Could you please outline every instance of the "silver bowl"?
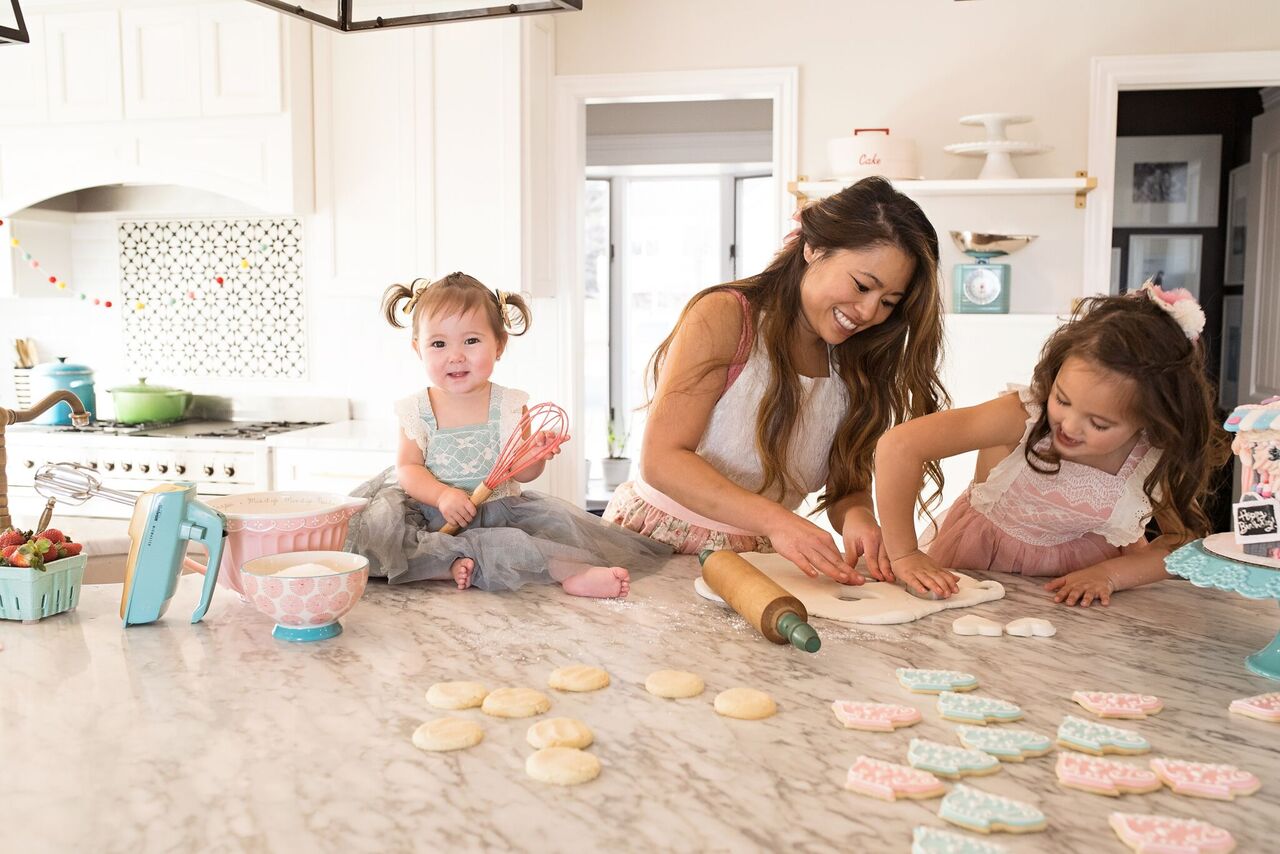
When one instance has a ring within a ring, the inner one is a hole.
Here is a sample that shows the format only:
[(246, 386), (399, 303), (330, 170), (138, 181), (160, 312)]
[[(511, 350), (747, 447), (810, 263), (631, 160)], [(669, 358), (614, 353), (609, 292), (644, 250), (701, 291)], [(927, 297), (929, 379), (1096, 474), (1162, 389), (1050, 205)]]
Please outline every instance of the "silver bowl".
[(1024, 247), (1035, 239), (1037, 235), (1011, 235), (964, 231), (951, 231), (950, 234), (955, 244), (961, 251), (974, 256), (993, 257), (1010, 254)]

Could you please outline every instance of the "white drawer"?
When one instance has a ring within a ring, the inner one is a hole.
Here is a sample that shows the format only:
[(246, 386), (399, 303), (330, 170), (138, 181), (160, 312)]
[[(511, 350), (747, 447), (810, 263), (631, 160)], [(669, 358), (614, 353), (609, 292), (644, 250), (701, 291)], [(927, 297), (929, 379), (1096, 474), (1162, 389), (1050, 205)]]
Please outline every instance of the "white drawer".
[(314, 490), (346, 494), (384, 469), (394, 464), (395, 458), (393, 453), (385, 451), (341, 450), (311, 450), (275, 448), (273, 488), (277, 490)]

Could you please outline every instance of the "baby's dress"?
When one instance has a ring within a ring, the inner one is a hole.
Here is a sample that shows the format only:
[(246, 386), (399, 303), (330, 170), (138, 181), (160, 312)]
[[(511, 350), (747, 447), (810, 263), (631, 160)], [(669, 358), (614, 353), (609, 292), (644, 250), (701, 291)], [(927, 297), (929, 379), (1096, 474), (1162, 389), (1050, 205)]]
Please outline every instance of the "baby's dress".
[[(1120, 555), (1121, 549), (1142, 539), (1153, 510), (1142, 486), (1161, 456), (1142, 435), (1115, 476), (1096, 468), (1064, 460), (1057, 474), (1037, 473), (1026, 461), (1024, 451), (1029, 432), (1042, 410), (1027, 387), (1009, 386), (1018, 395), (1029, 416), (1022, 440), (1015, 450), (993, 468), (985, 482), (972, 484), (947, 512), (935, 539), (925, 549), (939, 565), (959, 570), (995, 570), (1039, 576), (1060, 576)], [(1048, 448), (1052, 439), (1046, 436), (1036, 447), (1042, 451)]]
[[(559, 499), (533, 492), (521, 492), (520, 484), (512, 479), (495, 490), (491, 498), (478, 506), (474, 520), (454, 536), (438, 532), (446, 524), (438, 509), (410, 498), (399, 485), (392, 466), (351, 493), (371, 501), (352, 521), (346, 549), (369, 557), (371, 575), (385, 577), (392, 583), (451, 579), (451, 564), (458, 558), (473, 558), (472, 585), (485, 590), (516, 589), (529, 582), (551, 583), (550, 561), (584, 565), (621, 565), (633, 570), (654, 568), (659, 560), (671, 555), (671, 548), (607, 523)], [(517, 429), (528, 394), (492, 383), (487, 422), (451, 428), (438, 427), (426, 390), (396, 403), (398, 425), (424, 452), (424, 464), (437, 479), (470, 494), (490, 472), (508, 436)]]

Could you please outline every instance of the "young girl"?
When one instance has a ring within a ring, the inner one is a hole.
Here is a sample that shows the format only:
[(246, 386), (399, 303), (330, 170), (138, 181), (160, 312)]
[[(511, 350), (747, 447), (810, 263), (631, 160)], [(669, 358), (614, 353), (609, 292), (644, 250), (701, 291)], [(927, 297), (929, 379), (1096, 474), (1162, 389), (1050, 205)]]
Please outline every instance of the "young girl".
[[(865, 552), (869, 563), (888, 569), (869, 493), (874, 443), (892, 424), (937, 410), (946, 397), (937, 377), (942, 340), (937, 235), (919, 207), (881, 178), (868, 178), (800, 212), (798, 233), (760, 275), (707, 289), (694, 296), (651, 362), (655, 390), (644, 438), (639, 478), (618, 488), (604, 517), (691, 554), (706, 549), (776, 551), (813, 577), (822, 572), (845, 583), (863, 583), (851, 565)], [(844, 557), (828, 533), (794, 512), (808, 494), (825, 489), (819, 504), (843, 539)], [(928, 472), (941, 484), (940, 468), (931, 464)]]
[[(488, 474), (507, 438), (517, 426), (529, 395), (491, 383), (490, 376), (511, 335), (526, 332), (532, 316), (520, 295), (491, 290), (470, 276), (455, 272), (438, 281), (391, 286), (383, 298), (384, 315), (393, 326), (400, 327), (399, 313), (411, 315), (412, 343), (432, 386), (395, 404), (400, 430), (395, 482), (388, 483), (389, 469), (353, 493), (372, 500), (353, 522), (347, 548), (369, 557), (371, 574), (386, 576), (393, 583), (452, 578), (459, 588), (514, 589), (530, 581), (557, 581), (572, 595), (603, 598), (626, 597), (630, 582), (629, 570), (611, 563), (670, 555), (670, 550), (632, 533), (613, 527), (562, 501), (533, 493), (521, 494), (519, 484), (539, 477), (546, 461), (534, 465), (494, 491), (491, 499), (475, 507), (469, 496)], [(454, 536), (438, 532), (449, 522), (464, 527)]]
[[(993, 570), (1057, 577), (1045, 585), (1058, 602), (1087, 606), (1096, 599), (1106, 606), (1113, 592), (1166, 578), (1162, 559), (1175, 547), (1209, 531), (1202, 503), (1211, 474), (1227, 459), (1226, 436), (1217, 426), (1200, 337), (1205, 315), (1186, 290), (1167, 292), (1150, 283), (1132, 295), (1084, 299), (1073, 318), (1048, 339), (1030, 385), (978, 406), (939, 413), (895, 428), (879, 441), (876, 458), (876, 482), (891, 570), (876, 576), (946, 596), (957, 591), (955, 577), (943, 568)], [(919, 549), (911, 514), (924, 463), (978, 449), (975, 481), (948, 511), (927, 553)], [(1153, 516), (1163, 534), (1148, 544), (1144, 530)]]

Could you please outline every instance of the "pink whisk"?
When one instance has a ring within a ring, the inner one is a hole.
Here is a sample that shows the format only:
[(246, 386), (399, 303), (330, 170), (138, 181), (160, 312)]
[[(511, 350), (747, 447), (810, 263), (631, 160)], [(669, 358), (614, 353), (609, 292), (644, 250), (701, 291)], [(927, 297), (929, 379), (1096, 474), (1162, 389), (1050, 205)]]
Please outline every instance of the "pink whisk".
[[(488, 475), (470, 496), (472, 503), (478, 507), (502, 484), (533, 465), (548, 458), (569, 438), (566, 413), (557, 405), (547, 401), (527, 408), (518, 424), (506, 441), (496, 463)], [(449, 522), (440, 532), (451, 535), (457, 533), (461, 526)], [(547, 436), (544, 444), (538, 444), (539, 437)]]

